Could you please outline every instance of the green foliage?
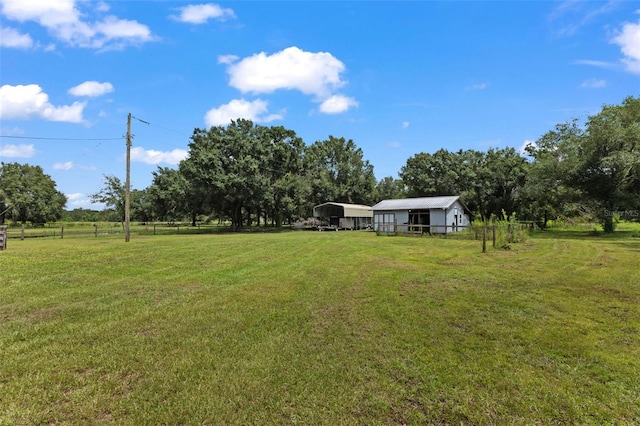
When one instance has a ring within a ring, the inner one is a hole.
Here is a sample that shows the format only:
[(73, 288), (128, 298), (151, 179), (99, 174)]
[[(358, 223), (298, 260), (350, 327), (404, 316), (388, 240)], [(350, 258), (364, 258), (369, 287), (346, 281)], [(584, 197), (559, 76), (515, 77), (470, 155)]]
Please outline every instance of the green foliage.
[(372, 165), (363, 158), (363, 151), (351, 140), (330, 136), (327, 140), (315, 142), (305, 150), (305, 166), (307, 177), (311, 182), (311, 191), (308, 208), (310, 212), (313, 206), (329, 201), (370, 205), (373, 201), (376, 183)]
[(153, 213), (153, 217), (158, 220), (179, 220), (185, 217), (189, 217), (196, 216), (201, 210), (196, 207), (196, 202), (197, 198), (190, 194), (190, 189), (187, 181), (184, 175), (180, 170), (159, 167), (156, 171), (152, 172), (153, 178), (151, 186), (147, 188), (147, 191)]
[(8, 219), (15, 223), (25, 223), (29, 222), (41, 224), (51, 221), (58, 220), (61, 216), (67, 201), (63, 193), (57, 190), (55, 182), (46, 174), (40, 166), (31, 166), (27, 164), (1, 162), (0, 167), (0, 225)]
[[(107, 206), (107, 210), (111, 210), (117, 219), (123, 223), (125, 220), (125, 209), (126, 189), (118, 177), (111, 175), (105, 175), (103, 188), (99, 192), (89, 195), (93, 202), (98, 203), (102, 203)], [(146, 189), (142, 190), (130, 189), (130, 219), (134, 220), (149, 221), (153, 219), (153, 207)]]
[(482, 219), (486, 219), (494, 215), (499, 216), (503, 210), (518, 211), (520, 207), (518, 194), (525, 181), (527, 161), (512, 148), (489, 149), (486, 153), (470, 150), (451, 153), (442, 148), (433, 154), (420, 153), (408, 159), (400, 174), (410, 196), (414, 197), (452, 195), (461, 195), (469, 209)]
[(401, 179), (395, 179), (391, 176), (387, 176), (382, 179), (376, 184), (373, 203), (376, 203), (386, 199), (399, 199), (406, 198), (407, 192), (404, 183)]
[(125, 193), (126, 191), (125, 186), (118, 177), (111, 175), (103, 175), (104, 183), (103, 187), (99, 192), (89, 195), (93, 202), (105, 204), (108, 209), (112, 209), (117, 213), (119, 221), (124, 222), (125, 218)]
[[(327, 141), (319, 141), (308, 147), (293, 131), (280, 127), (270, 127), (258, 126), (247, 120), (238, 120), (225, 127), (221, 126), (206, 130), (196, 129), (193, 134), (188, 158), (180, 164), (179, 173), (186, 181), (184, 199), (188, 200), (194, 221), (196, 213), (209, 215), (214, 211), (221, 217), (231, 218), (234, 229), (240, 229), (245, 223), (251, 227), (254, 217), (259, 222), (263, 216), (265, 225), (269, 218), (276, 227), (280, 227), (286, 221), (290, 224), (294, 219), (310, 216), (313, 206), (330, 200), (335, 201), (366, 204), (372, 201), (375, 182), (372, 166), (362, 158), (362, 152), (353, 141), (330, 136)], [(154, 185), (153, 197), (160, 209), (166, 210), (172, 189), (158, 180)], [(158, 178), (169, 173), (158, 173)], [(178, 200), (183, 198), (179, 195), (173, 198)]]
[(637, 208), (640, 204), (640, 98), (627, 97), (620, 106), (604, 106), (601, 112), (590, 117), (586, 124), (586, 131), (580, 147), (580, 154), (575, 168), (572, 174), (572, 180), (583, 192), (587, 198), (597, 209), (597, 216), (601, 221), (605, 234), (615, 231), (615, 211)]
[(407, 185), (409, 197), (417, 197), (451, 195), (456, 195), (461, 193), (460, 176), (462, 163), (461, 160), (461, 153), (455, 154), (451, 153), (445, 149), (440, 149), (433, 154), (420, 153), (408, 159), (406, 165), (402, 167), (400, 174), (402, 181)]
[(640, 306), (640, 272), (637, 267), (638, 239), (589, 237), (584, 233), (547, 231), (508, 251), (479, 252), (478, 242), (435, 238), (381, 238), (370, 232), (293, 232), (279, 233), (137, 237), (127, 244), (115, 239), (33, 240), (12, 242), (2, 256), (0, 343), (2, 350), (0, 424), (502, 424), (637, 424), (640, 420), (638, 400)]
[(524, 191), (525, 197), (534, 208), (545, 212), (545, 221), (550, 211), (561, 215), (568, 204), (578, 201), (591, 210), (602, 226), (605, 233), (614, 232), (616, 225), (614, 212), (637, 209), (640, 204), (640, 121), (640, 98), (627, 97), (620, 106), (604, 106), (601, 112), (589, 117), (584, 127), (579, 126), (577, 120), (556, 126), (556, 130), (546, 134), (533, 145), (529, 147), (529, 152), (535, 160)]
[(516, 218), (516, 213), (508, 215), (503, 211), (503, 216), (505, 219), (495, 221), (497, 233), (496, 238), (496, 246), (507, 249), (511, 249), (511, 244), (524, 242), (529, 237), (530, 225), (518, 222)]
[(61, 221), (66, 222), (101, 222), (118, 221), (119, 219), (116, 213), (111, 210), (105, 210), (101, 211), (79, 208), (69, 211), (64, 211), (61, 217)]
[(246, 220), (250, 226), (253, 212), (260, 218), (261, 213), (274, 219), (277, 226), (281, 225), (284, 217), (291, 217), (299, 214), (303, 198), (306, 192), (301, 176), (304, 144), (293, 132), (282, 127), (272, 127), (254, 126), (250, 120), (237, 120), (226, 127), (220, 126), (206, 130), (196, 129), (192, 137), (189, 157), (180, 164), (180, 172), (186, 181), (191, 208), (194, 214), (217, 212), (222, 216), (230, 217), (234, 228), (242, 227)]

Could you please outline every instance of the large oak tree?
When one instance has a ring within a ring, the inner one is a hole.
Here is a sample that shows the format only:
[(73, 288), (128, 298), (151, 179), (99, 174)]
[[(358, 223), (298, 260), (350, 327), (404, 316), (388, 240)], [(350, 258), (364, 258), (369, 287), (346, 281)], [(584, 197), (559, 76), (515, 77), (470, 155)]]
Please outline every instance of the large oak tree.
[(66, 196), (56, 189), (56, 184), (50, 176), (46, 175), (41, 167), (24, 164), (2, 162), (0, 166), (0, 223), (4, 223), (7, 218), (16, 223), (23, 223), (30, 222), (36, 224), (42, 224), (60, 219), (67, 201)]

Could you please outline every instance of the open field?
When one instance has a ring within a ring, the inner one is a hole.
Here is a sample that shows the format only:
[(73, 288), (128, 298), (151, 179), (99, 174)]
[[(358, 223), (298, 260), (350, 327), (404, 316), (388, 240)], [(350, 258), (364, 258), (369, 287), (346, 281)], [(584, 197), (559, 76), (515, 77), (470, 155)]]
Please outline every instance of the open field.
[(81, 424), (544, 424), (640, 424), (640, 240), (625, 232), (605, 237), (583, 232), (545, 232), (505, 251), (494, 250), (482, 255), (478, 241), (434, 238), (381, 237), (372, 232), (285, 232), (240, 234), (135, 236), (128, 244), (117, 238), (43, 239), (9, 240), (9, 249), (0, 253), (0, 425), (56, 423)]

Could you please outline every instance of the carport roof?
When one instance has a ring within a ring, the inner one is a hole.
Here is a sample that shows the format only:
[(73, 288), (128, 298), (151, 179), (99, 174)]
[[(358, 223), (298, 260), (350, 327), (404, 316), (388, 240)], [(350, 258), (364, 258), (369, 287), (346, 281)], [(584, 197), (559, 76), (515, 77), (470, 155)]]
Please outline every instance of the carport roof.
[(457, 201), (461, 197), (457, 196), (439, 196), (437, 197), (429, 197), (383, 200), (372, 207), (372, 211), (384, 211), (432, 209), (447, 209)]
[(370, 206), (365, 205), (331, 202), (327, 202), (314, 207), (314, 217), (322, 217), (326, 215), (321, 212), (325, 212), (334, 208), (342, 209), (343, 213), (342, 217), (372, 217), (373, 213)]

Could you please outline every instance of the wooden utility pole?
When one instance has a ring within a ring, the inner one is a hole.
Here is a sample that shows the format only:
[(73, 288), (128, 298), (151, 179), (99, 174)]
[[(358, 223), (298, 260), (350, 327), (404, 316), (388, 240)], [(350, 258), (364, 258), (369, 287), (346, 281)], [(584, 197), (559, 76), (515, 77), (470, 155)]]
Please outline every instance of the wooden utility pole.
[(126, 148), (126, 171), (125, 194), (125, 225), (124, 223), (125, 231), (125, 242), (130, 242), (130, 162), (131, 140), (131, 113), (129, 113), (127, 123)]

